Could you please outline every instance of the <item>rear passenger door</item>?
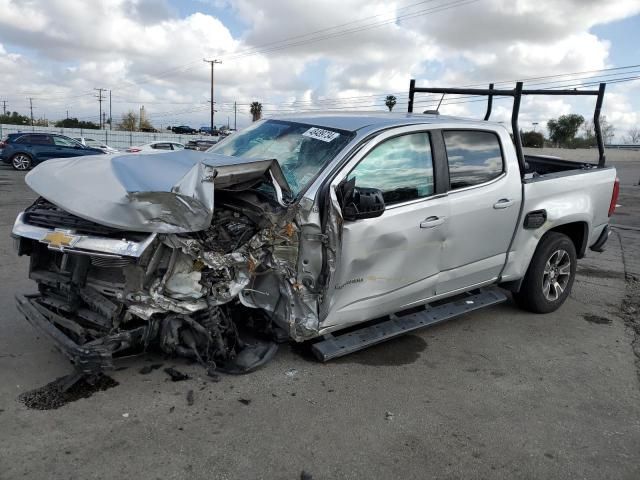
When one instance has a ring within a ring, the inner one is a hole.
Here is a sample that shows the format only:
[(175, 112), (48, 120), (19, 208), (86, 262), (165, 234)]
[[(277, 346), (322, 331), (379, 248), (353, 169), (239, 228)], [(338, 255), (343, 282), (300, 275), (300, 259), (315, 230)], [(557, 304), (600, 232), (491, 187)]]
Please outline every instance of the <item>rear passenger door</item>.
[(32, 155), (38, 160), (44, 160), (56, 157), (56, 153), (55, 145), (51, 136), (52, 135), (35, 134), (31, 135), (26, 135), (20, 138), (17, 143), (25, 144), (25, 146)]
[(519, 214), (521, 199), (521, 183), (518, 168), (508, 168), (501, 143), (512, 141), (506, 131), (499, 135), (492, 131), (476, 130), (443, 130), (442, 135), (444, 142), (448, 166), (449, 180), (448, 196), (450, 211), (448, 238), (443, 253), (443, 268), (438, 287), (438, 294), (446, 293), (495, 280), (503, 267)]

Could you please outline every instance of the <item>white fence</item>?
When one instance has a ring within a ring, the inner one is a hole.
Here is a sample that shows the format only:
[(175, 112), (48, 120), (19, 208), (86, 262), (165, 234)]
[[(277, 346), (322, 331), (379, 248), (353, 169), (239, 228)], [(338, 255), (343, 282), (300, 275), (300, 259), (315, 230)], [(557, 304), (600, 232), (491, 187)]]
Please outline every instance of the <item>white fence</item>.
[(9, 133), (30, 132), (36, 132), (57, 133), (65, 135), (72, 138), (83, 137), (92, 139), (103, 142), (112, 147), (118, 149), (125, 149), (131, 146), (145, 144), (153, 141), (168, 140), (175, 141), (185, 144), (190, 140), (212, 138), (199, 135), (189, 135), (175, 134), (169, 131), (161, 131), (156, 133), (123, 131), (119, 130), (107, 130), (51, 127), (25, 126), (4, 124), (0, 124), (0, 140), (4, 140)]

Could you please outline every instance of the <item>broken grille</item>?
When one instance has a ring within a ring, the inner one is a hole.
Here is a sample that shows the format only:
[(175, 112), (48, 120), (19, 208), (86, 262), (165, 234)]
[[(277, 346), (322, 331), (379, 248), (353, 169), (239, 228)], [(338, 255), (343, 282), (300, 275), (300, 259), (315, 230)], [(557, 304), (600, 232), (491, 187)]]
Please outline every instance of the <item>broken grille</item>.
[(70, 229), (82, 234), (105, 236), (117, 235), (122, 233), (122, 231), (86, 220), (76, 216), (61, 209), (44, 198), (40, 197), (29, 207), (24, 211), (24, 222), (34, 226), (53, 229), (57, 228)]

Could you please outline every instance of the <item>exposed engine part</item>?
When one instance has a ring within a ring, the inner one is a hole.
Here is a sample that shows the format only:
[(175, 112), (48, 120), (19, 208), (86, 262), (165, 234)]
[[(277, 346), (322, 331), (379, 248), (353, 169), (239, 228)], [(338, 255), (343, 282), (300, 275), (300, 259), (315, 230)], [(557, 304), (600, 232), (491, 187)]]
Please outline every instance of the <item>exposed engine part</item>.
[(199, 363), (211, 373), (217, 370), (233, 373), (244, 373), (260, 366), (274, 355), (277, 347), (274, 342), (260, 339), (260, 332), (272, 332), (271, 319), (265, 316), (253, 318), (250, 330), (259, 335), (239, 334), (237, 322), (246, 323), (244, 318), (233, 318), (235, 311), (247, 318), (246, 311), (237, 301), (239, 293), (248, 286), (253, 276), (285, 278), (295, 271), (297, 230), (290, 221), (278, 226), (271, 223), (269, 214), (252, 214), (252, 207), (216, 208), (214, 222), (207, 230), (194, 233), (160, 235), (139, 258), (114, 256), (84, 255), (56, 250), (37, 242), (30, 245), (31, 260), (30, 277), (38, 283), (40, 295), (18, 298), (19, 308), (31, 322), (42, 328), (57, 341), (60, 348), (76, 366), (79, 372), (93, 375), (113, 367), (113, 357), (158, 347), (166, 354), (189, 358)]

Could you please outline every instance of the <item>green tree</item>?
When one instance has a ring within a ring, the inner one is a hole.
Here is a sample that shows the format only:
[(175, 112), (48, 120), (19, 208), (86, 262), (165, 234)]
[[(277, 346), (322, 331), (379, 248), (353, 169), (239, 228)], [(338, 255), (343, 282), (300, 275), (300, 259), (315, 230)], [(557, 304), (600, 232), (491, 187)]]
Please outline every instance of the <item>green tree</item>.
[(550, 140), (555, 144), (559, 146), (570, 146), (576, 135), (580, 126), (584, 123), (584, 117), (581, 115), (575, 114), (561, 115), (558, 119), (552, 119), (547, 122), (547, 126)]
[(13, 112), (7, 112), (7, 114), (0, 115), (0, 124), (26, 125), (30, 125), (31, 123), (30, 117), (22, 115), (15, 111)]
[(123, 130), (132, 131), (136, 131), (138, 127), (138, 115), (132, 110), (122, 114), (121, 120), (118, 124), (118, 129)]
[(99, 129), (98, 125), (92, 122), (88, 121), (81, 121), (74, 117), (69, 117), (71, 118), (66, 118), (62, 120), (55, 122), (55, 127), (68, 128), (73, 128), (94, 129)]
[(393, 95), (387, 95), (385, 100), (385, 104), (389, 110), (390, 113), (395, 105), (396, 105), (397, 101), (396, 97)]
[(542, 133), (533, 131), (529, 131), (521, 133), (522, 143), (524, 147), (542, 148), (544, 145), (544, 137)]
[(252, 119), (254, 122), (261, 119), (262, 113), (262, 104), (259, 102), (255, 101), (251, 103), (250, 108), (250, 112), (252, 115)]

